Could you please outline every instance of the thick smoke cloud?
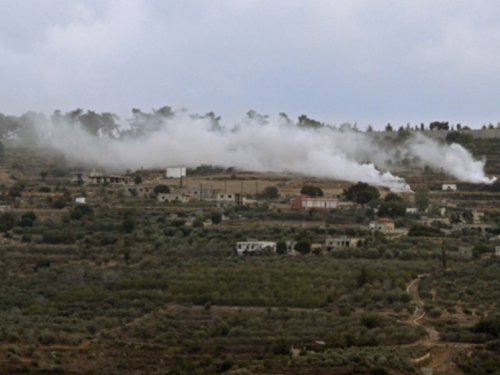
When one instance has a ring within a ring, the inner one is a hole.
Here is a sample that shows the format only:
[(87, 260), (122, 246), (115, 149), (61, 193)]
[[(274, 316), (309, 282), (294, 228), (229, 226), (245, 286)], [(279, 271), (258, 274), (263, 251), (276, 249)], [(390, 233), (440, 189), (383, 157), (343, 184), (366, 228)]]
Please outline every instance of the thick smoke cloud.
[(494, 181), (483, 174), (484, 163), (473, 159), (470, 153), (457, 144), (447, 146), (420, 135), (407, 139), (396, 148), (384, 146), (373, 134), (349, 130), (338, 130), (330, 127), (308, 128), (274, 122), (265, 123), (247, 120), (232, 129), (213, 129), (213, 122), (183, 114), (164, 121), (160, 127), (139, 137), (124, 137), (113, 139), (91, 135), (79, 126), (64, 124), (55, 125), (50, 122), (38, 125), (38, 133), (43, 134), (39, 145), (60, 151), (71, 161), (89, 166), (101, 167), (111, 171), (123, 171), (127, 169), (152, 168), (162, 168), (175, 165), (193, 167), (203, 164), (209, 164), (261, 172), (285, 172), (357, 182), (362, 181), (378, 186), (386, 187), (395, 192), (411, 191), (405, 180), (387, 171), (379, 171), (376, 166), (388, 169), (402, 155), (414, 165), (441, 168), (449, 174), (462, 181), (478, 183), (490, 183)]
[(414, 140), (408, 145), (410, 151), (420, 159), (422, 164), (437, 168), (441, 168), (449, 174), (461, 181), (475, 183), (481, 183), (490, 184), (494, 182), (497, 178), (488, 178), (484, 173), (484, 161), (478, 161), (473, 159), (468, 151), (458, 144), (454, 144), (443, 146), (436, 141), (417, 134)]

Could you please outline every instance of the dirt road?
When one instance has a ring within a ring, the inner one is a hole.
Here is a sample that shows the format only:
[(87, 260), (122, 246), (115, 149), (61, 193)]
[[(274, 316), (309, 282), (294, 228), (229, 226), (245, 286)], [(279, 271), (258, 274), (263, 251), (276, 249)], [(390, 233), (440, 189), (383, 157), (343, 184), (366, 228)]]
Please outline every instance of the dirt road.
[[(424, 302), (420, 298), (418, 290), (420, 279), (429, 275), (425, 274), (418, 276), (418, 278), (412, 281), (407, 288), (407, 293), (411, 295), (412, 299), (416, 306), (416, 308), (412, 316), (409, 321), (410, 325), (411, 324), (422, 326), (419, 322), (426, 314), (424, 307)], [(424, 345), (432, 345), (436, 344), (439, 340), (439, 335), (437, 331), (431, 327), (423, 326), (426, 330), (428, 334), (428, 339), (424, 341)]]
[[(430, 276), (427, 273), (419, 276), (408, 285), (407, 289), (407, 293), (411, 295), (412, 299), (416, 306), (414, 314), (405, 322), (409, 324), (423, 326), (427, 332), (429, 337), (415, 344), (429, 346), (429, 356), (421, 357), (431, 361), (425, 367), (432, 368), (435, 374), (462, 374), (452, 360), (459, 352), (466, 352), (470, 350), (471, 345), (467, 344), (455, 344), (443, 343), (439, 341), (439, 334), (434, 328), (423, 325), (419, 321), (425, 317), (426, 313), (424, 308), (424, 304), (419, 295), (418, 289), (420, 280), (424, 277)], [(415, 363), (417, 366), (421, 359), (416, 359)]]

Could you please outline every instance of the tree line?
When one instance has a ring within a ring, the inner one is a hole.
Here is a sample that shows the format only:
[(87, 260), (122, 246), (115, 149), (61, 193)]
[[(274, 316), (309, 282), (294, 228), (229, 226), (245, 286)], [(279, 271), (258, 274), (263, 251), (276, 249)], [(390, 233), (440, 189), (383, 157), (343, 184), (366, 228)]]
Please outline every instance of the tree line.
[[(55, 110), (48, 118), (45, 114), (29, 111), (20, 116), (7, 115), (0, 113), (0, 138), (27, 138), (37, 134), (37, 126), (42, 126), (51, 123), (56, 127), (71, 126), (77, 126), (94, 136), (114, 138), (140, 137), (161, 130), (170, 121), (179, 115), (186, 115), (193, 120), (199, 120), (208, 121), (212, 130), (222, 130), (221, 117), (211, 111), (202, 115), (198, 114), (189, 114), (187, 109), (174, 110), (171, 106), (164, 106), (158, 109), (153, 109), (149, 112), (136, 108), (131, 109), (131, 117), (123, 121), (118, 115), (111, 112), (98, 112), (91, 110), (86, 111), (80, 108), (64, 113), (60, 110)], [(287, 114), (282, 112), (277, 118), (280, 125), (311, 129), (326, 128), (341, 131), (361, 131), (356, 124), (344, 123), (340, 125), (332, 125), (312, 118), (304, 114), (299, 116), (295, 122)], [(409, 123), (405, 126), (400, 126), (398, 131), (403, 132), (431, 130), (446, 130), (451, 131), (470, 130), (469, 126), (463, 126), (459, 124), (454, 125), (444, 121), (433, 121), (427, 127), (424, 123), (412, 127)], [(230, 129), (234, 131), (248, 123), (252, 123), (264, 126), (269, 124), (269, 115), (262, 114), (254, 110), (249, 110), (241, 122)], [(489, 129), (500, 128), (500, 122), (495, 126), (491, 124), (484, 125), (482, 129)], [(395, 127), (390, 124), (386, 124), (385, 131), (395, 131)], [(370, 124), (365, 131), (373, 133), (373, 128)], [(458, 138), (461, 136), (456, 134), (452, 138)]]

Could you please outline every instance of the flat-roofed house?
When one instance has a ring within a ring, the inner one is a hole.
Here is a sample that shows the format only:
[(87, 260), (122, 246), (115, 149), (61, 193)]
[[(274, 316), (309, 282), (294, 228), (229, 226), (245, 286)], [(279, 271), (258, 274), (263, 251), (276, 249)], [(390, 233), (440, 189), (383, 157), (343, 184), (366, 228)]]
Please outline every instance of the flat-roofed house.
[(372, 232), (377, 231), (378, 231), (385, 234), (394, 232), (395, 228), (395, 226), (394, 221), (390, 218), (382, 217), (371, 223), (370, 224), (369, 228)]
[(306, 195), (300, 195), (291, 199), (290, 204), (292, 209), (299, 210), (308, 210), (312, 209), (321, 210), (330, 210), (338, 208), (338, 199), (334, 198), (330, 198), (320, 197), (312, 198)]
[(276, 242), (262, 241), (247, 241), (243, 242), (237, 242), (237, 248), (236, 246), (237, 254), (241, 255), (245, 253), (246, 252), (254, 252), (268, 250), (273, 251), (271, 252), (276, 252)]
[(157, 196), (157, 200), (160, 202), (169, 202), (188, 203), (190, 199), (188, 195), (183, 194), (179, 193), (159, 193)]
[(340, 236), (342, 237), (331, 238), (327, 238), (325, 241), (325, 248), (330, 251), (335, 249), (342, 248), (348, 248), (357, 247), (361, 239), (357, 238), (353, 238), (345, 236)]

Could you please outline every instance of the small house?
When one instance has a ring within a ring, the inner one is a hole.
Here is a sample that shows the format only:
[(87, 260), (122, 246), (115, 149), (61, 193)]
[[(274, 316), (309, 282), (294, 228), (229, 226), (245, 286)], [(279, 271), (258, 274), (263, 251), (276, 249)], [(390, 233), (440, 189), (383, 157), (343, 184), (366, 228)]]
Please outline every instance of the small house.
[(473, 224), (477, 224), (481, 223), (482, 218), (484, 217), (484, 213), (476, 210), (472, 210), (472, 214), (473, 218), (472, 217)]
[(445, 191), (457, 191), (457, 185), (455, 184), (443, 184), (442, 186), (442, 190)]
[(201, 185), (197, 186), (195, 185), (191, 185), (180, 189), (181, 193), (187, 195), (192, 199), (202, 200), (206, 200), (215, 199), (220, 190), (209, 187), (204, 187)]
[(107, 175), (101, 172), (99, 172), (93, 171), (93, 172), (89, 174), (88, 179), (92, 184), (103, 184), (107, 183), (112, 184), (129, 184), (131, 180), (130, 176), (114, 175)]
[(137, 185), (132, 187), (132, 186), (124, 188), (125, 194), (126, 194), (133, 197), (148, 198), (150, 197), (154, 190), (155, 189), (149, 186)]
[(166, 178), (179, 178), (186, 177), (186, 168), (184, 167), (169, 167), (167, 168), (166, 169)]
[(357, 238), (352, 238), (345, 236), (340, 236), (342, 237), (332, 238), (327, 238), (325, 241), (325, 248), (329, 251), (340, 248), (348, 248), (357, 247), (361, 239)]
[(306, 195), (300, 195), (290, 200), (291, 209), (298, 210), (309, 210), (313, 209), (318, 210), (330, 210), (338, 208), (338, 199), (334, 198), (326, 198), (322, 197), (312, 198)]
[(394, 221), (390, 218), (383, 217), (378, 219), (374, 222), (370, 223), (369, 229), (373, 232), (378, 231), (385, 234), (394, 232), (395, 228), (395, 226)]
[(215, 198), (216, 203), (219, 207), (223, 207), (232, 206), (236, 204), (236, 195), (233, 193), (218, 193)]
[(71, 183), (75, 183), (79, 185), (83, 185), (85, 181), (84, 172), (71, 172), (70, 175), (70, 181)]
[(76, 202), (74, 203), (81, 204), (85, 204), (86, 202), (86, 198), (84, 197), (76, 197), (74, 201)]
[(237, 242), (237, 248), (236, 246), (237, 254), (241, 255), (245, 253), (256, 252), (260, 251), (269, 250), (273, 252), (276, 252), (276, 242), (256, 241), (248, 241), (244, 242)]
[(177, 194), (169, 193), (159, 193), (156, 199), (160, 202), (169, 202), (169, 203), (173, 202), (184, 203), (188, 203), (190, 199), (188, 195), (184, 194), (176, 193)]

